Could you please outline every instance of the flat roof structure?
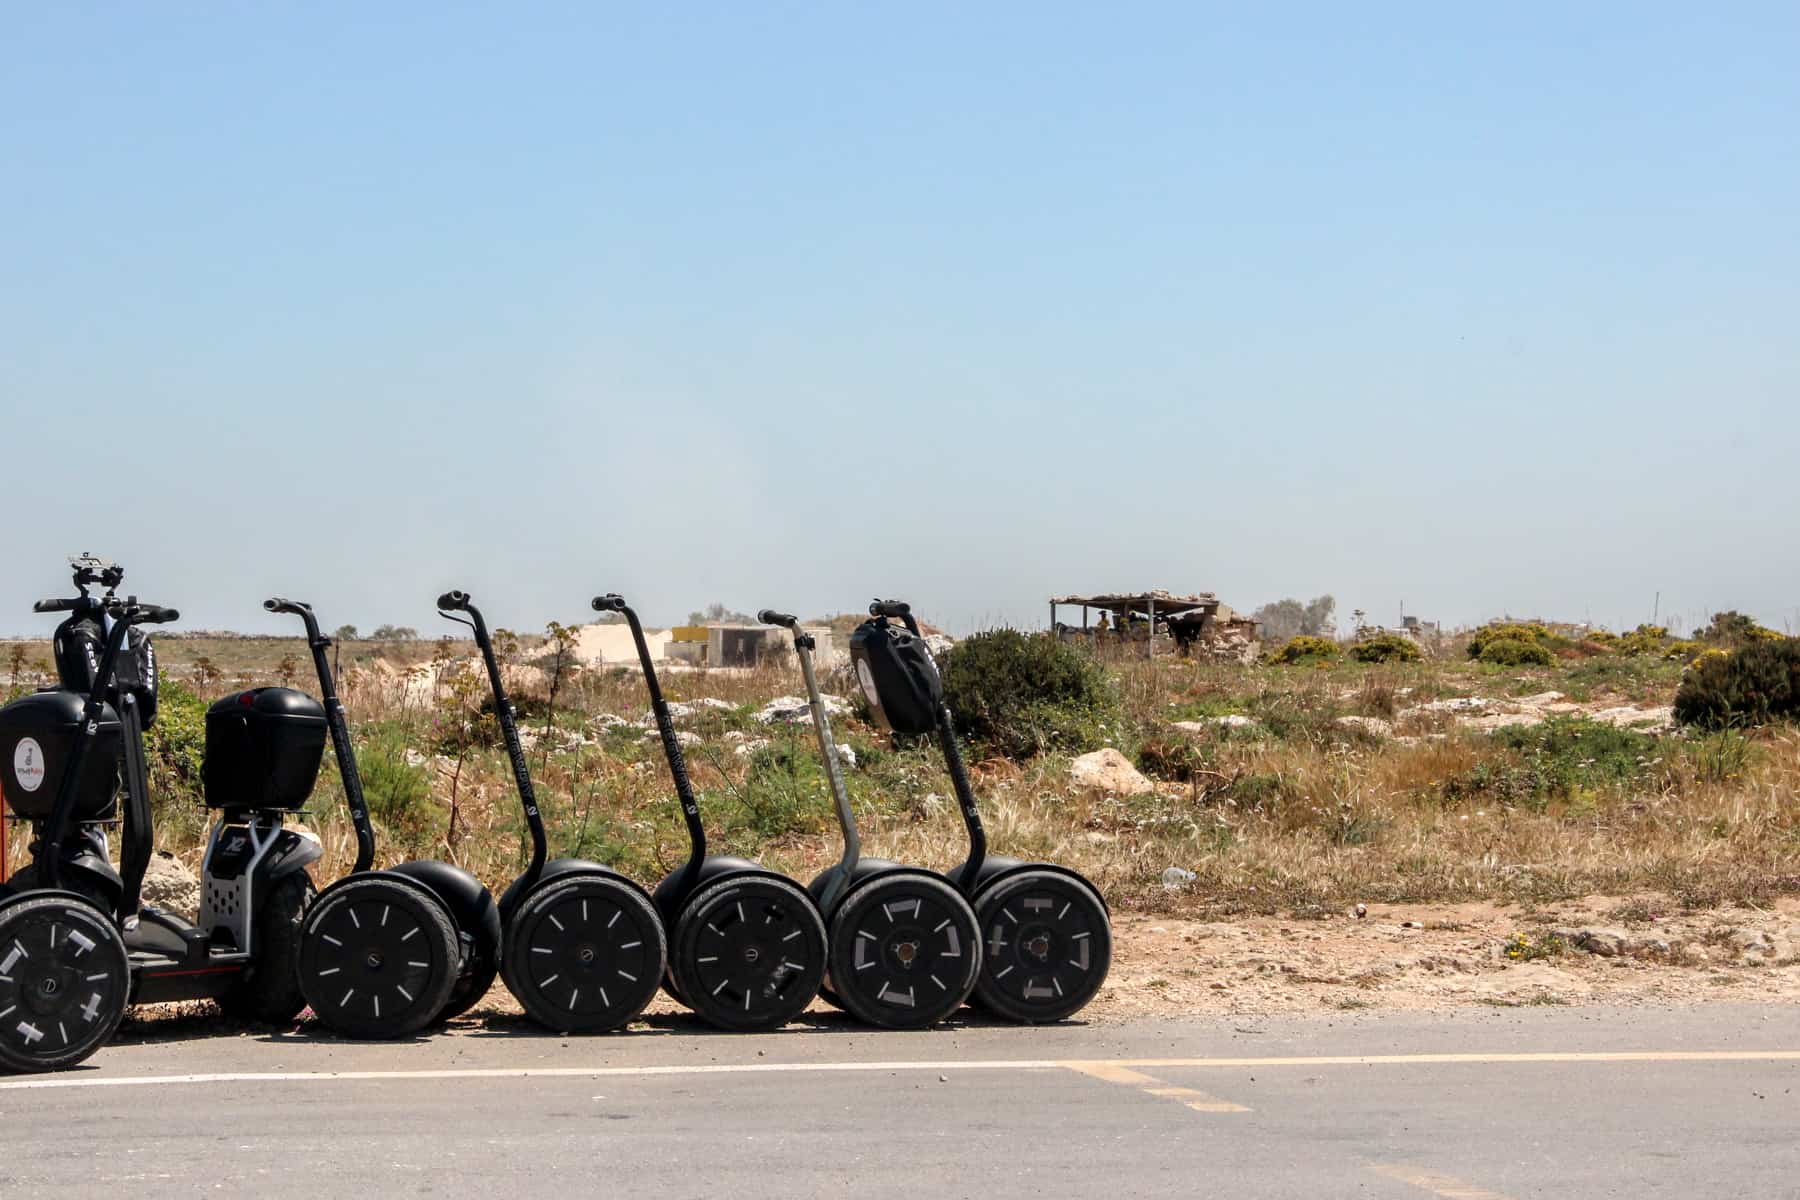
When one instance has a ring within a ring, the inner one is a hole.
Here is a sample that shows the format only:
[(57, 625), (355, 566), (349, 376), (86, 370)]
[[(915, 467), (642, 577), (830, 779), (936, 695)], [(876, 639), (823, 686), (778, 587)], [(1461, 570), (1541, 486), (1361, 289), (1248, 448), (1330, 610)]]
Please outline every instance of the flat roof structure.
[(1053, 633), (1058, 629), (1057, 610), (1061, 607), (1073, 606), (1082, 608), (1082, 629), (1089, 628), (1089, 610), (1096, 609), (1113, 613), (1117, 617), (1140, 617), (1149, 622), (1151, 635), (1147, 642), (1148, 653), (1155, 654), (1155, 622), (1159, 617), (1166, 621), (1203, 620), (1217, 612), (1221, 605), (1215, 593), (1175, 594), (1158, 588), (1150, 591), (1078, 594), (1050, 598), (1050, 626)]

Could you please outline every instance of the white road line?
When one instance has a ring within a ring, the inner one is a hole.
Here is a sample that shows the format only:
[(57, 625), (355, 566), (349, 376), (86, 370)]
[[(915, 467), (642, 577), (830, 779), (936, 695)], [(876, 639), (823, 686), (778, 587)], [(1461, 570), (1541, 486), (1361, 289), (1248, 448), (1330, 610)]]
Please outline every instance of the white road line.
[(304, 1082), (561, 1077), (578, 1078), (853, 1072), (976, 1071), (1034, 1071), (1066, 1069), (1094, 1076), (1104, 1069), (1161, 1068), (1214, 1069), (1342, 1066), (1503, 1065), (1546, 1063), (1587, 1063), (1800, 1062), (1800, 1050), (1760, 1051), (1657, 1051), (1427, 1054), (1217, 1058), (1024, 1059), (766, 1063), (622, 1066), (478, 1068), (320, 1072), (225, 1072), (179, 1075), (95, 1077), (50, 1077), (0, 1082), (0, 1091), (90, 1087), (121, 1087), (213, 1083)]

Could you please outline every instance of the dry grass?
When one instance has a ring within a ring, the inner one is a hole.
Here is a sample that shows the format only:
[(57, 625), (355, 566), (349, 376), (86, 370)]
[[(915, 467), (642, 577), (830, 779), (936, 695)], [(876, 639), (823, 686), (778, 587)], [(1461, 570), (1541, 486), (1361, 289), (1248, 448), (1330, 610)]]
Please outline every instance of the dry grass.
[[(1668, 735), (1599, 759), (1458, 729), (1450, 717), (1404, 719), (1398, 729), (1418, 740), (1383, 739), (1335, 724), (1344, 715), (1389, 719), (1433, 697), (1523, 695), (1550, 690), (1644, 704), (1668, 702), (1676, 672), (1589, 659), (1546, 669), (1499, 671), (1457, 660), (1323, 669), (1204, 665), (1124, 654), (1111, 662), (1127, 715), (1118, 745), (1126, 754), (1181, 743), (1181, 769), (1145, 754), (1165, 772), (1154, 795), (1123, 799), (1078, 795), (1067, 784), (1067, 758), (988, 759), (972, 748), (994, 848), (1067, 863), (1090, 875), (1117, 908), (1194, 913), (1311, 911), (1367, 902), (1531, 901), (1658, 891), (1693, 906), (1756, 901), (1800, 890), (1800, 733), (1783, 727), (1755, 733), (1744, 745)], [(522, 819), (490, 718), (377, 666), (374, 648), (345, 660), (344, 686), (366, 775), (414, 782), (419, 796), (382, 817), (382, 858), (447, 857), (500, 884), (520, 866)], [(640, 719), (648, 704), (636, 673), (609, 668), (581, 673), (558, 688), (554, 746), (529, 753), (556, 851), (602, 858), (647, 881), (679, 863), (686, 850), (659, 747), (635, 729), (602, 728), (600, 713)], [(671, 700), (717, 697), (738, 707), (687, 723), (701, 739), (689, 762), (716, 845), (806, 877), (835, 860), (837, 843), (809, 729), (768, 731), (749, 717), (768, 698), (802, 690), (789, 667), (666, 675)], [(836, 730), (862, 761), (850, 774), (868, 852), (945, 868), (965, 850), (948, 780), (930, 747), (893, 749), (869, 726), (845, 717)], [(347, 866), (354, 847), (328, 757), (311, 822), (326, 844), (325, 879)], [(232, 683), (300, 645), (258, 638), (248, 666), (228, 657), (240, 639), (219, 639), (205, 649)], [(198, 858), (199, 814), (164, 797), (164, 843), (191, 861)], [(1255, 717), (1260, 728), (1182, 739), (1168, 731), (1170, 721), (1231, 712)], [(529, 731), (544, 729), (543, 679), (526, 672), (521, 704)], [(1172, 864), (1196, 871), (1198, 880), (1181, 892), (1164, 891), (1160, 876)], [(378, 656), (402, 664), (430, 658), (430, 642)], [(163, 658), (173, 672), (189, 671), (194, 657), (169, 641)], [(767, 739), (761, 753), (739, 753), (746, 739)], [(25, 840), (15, 834), (9, 856), (16, 866)]]

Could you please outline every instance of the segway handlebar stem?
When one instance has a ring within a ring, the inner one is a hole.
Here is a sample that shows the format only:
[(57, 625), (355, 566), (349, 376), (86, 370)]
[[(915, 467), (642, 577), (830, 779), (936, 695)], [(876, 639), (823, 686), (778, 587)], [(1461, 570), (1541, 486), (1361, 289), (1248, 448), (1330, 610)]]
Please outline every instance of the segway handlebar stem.
[(669, 707), (662, 691), (639, 617), (620, 594), (610, 593), (592, 599), (592, 607), (597, 611), (621, 613), (626, 618), (640, 659), (653, 714), (670, 768), (678, 801), (690, 841), (690, 856), (685, 870), (689, 883), (693, 880), (706, 856), (706, 836)]
[(438, 606), (441, 614), (452, 620), (462, 620), (451, 613), (465, 614), (484, 662), (504, 742), (513, 771), (532, 841), (532, 860), (521, 879), (532, 881), (519, 893), (523, 895), (541, 874), (547, 857), (547, 836), (518, 733), (516, 713), (507, 695), (491, 637), (480, 610), (472, 603), (468, 593), (456, 590), (439, 595)]
[(263, 602), (267, 611), (301, 616), (321, 690), (320, 698), (326, 712), (327, 725), (357, 840), (357, 856), (351, 871), (357, 873), (369, 870), (373, 863), (375, 850), (373, 827), (368, 815), (359, 771), (348, 731), (346, 711), (337, 693), (327, 652), (333, 641), (323, 634), (310, 604), (276, 597)]
[(802, 630), (792, 616), (766, 609), (759, 612), (759, 619), (768, 624), (785, 626), (791, 631), (807, 692), (814, 725), (843, 841), (840, 869), (820, 898), (821, 908), (829, 913), (839, 897), (860, 857), (860, 839), (823, 697), (817, 680), (812, 654), (815, 644), (814, 637)]
[[(978, 804), (954, 728), (953, 716), (947, 704), (940, 701), (936, 721), (941, 750), (956, 794), (969, 841), (970, 851), (964, 878), (973, 881), (987, 853), (987, 842)], [(930, 656), (921, 628), (908, 603), (902, 601), (876, 600), (870, 607), (871, 616), (900, 619)]]

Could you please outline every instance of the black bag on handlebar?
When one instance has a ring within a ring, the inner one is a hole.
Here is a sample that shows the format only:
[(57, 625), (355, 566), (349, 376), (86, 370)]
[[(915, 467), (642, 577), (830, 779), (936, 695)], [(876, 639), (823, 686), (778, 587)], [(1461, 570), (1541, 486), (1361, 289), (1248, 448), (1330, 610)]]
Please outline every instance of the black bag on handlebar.
[[(53, 638), (53, 654), (61, 688), (84, 695), (92, 692), (105, 643), (105, 635), (98, 620), (89, 616), (71, 617), (56, 628)], [(153, 724), (157, 708), (158, 679), (153, 642), (136, 627), (129, 630), (115, 665), (114, 676), (107, 694), (115, 699), (129, 693), (137, 698), (141, 727), (148, 730)]]
[(942, 682), (926, 645), (908, 630), (881, 619), (871, 619), (860, 624), (850, 637), (850, 650), (859, 683), (876, 719), (891, 730), (905, 734), (927, 734), (936, 731), (943, 691)]
[(105, 641), (104, 633), (98, 620), (88, 616), (77, 616), (65, 620), (54, 631), (52, 643), (53, 655), (61, 688), (85, 695), (92, 691)]

